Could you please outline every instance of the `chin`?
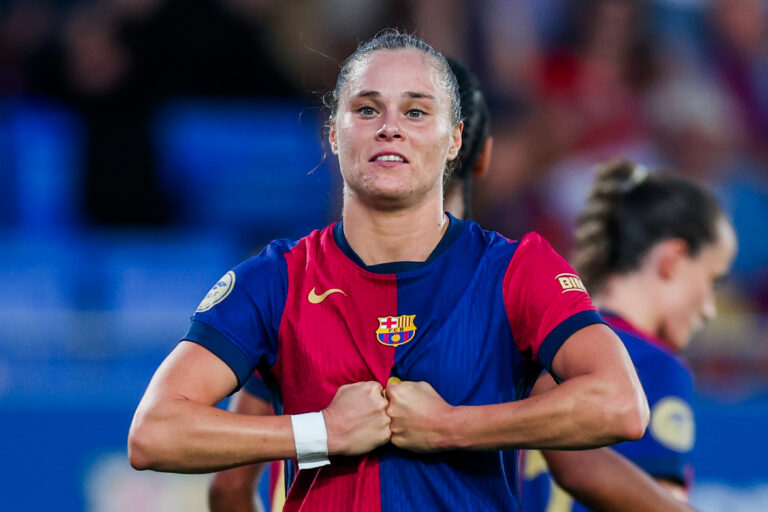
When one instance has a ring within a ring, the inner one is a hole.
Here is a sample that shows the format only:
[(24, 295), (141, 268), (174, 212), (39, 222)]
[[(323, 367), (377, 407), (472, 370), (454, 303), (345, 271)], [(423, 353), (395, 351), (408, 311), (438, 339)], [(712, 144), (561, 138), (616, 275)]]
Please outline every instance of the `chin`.
[(685, 349), (689, 344), (695, 331), (690, 329), (683, 332), (678, 333), (669, 340), (669, 344), (677, 351), (681, 351)]
[(375, 201), (398, 202), (407, 202), (409, 198), (414, 195), (414, 190), (412, 184), (403, 182), (399, 180), (376, 179), (364, 184), (361, 194)]

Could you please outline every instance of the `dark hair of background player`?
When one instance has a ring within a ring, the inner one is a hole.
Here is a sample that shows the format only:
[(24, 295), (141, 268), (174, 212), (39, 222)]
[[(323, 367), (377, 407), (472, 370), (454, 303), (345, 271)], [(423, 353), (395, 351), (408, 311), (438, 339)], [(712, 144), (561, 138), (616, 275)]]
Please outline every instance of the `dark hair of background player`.
[(695, 257), (704, 247), (717, 241), (717, 223), (723, 214), (714, 196), (700, 186), (665, 172), (648, 173), (645, 169), (630, 162), (619, 160), (601, 166), (584, 210), (578, 218), (573, 263), (591, 293), (598, 293), (610, 275), (626, 273), (636, 269), (654, 245), (667, 239), (682, 239), (687, 243), (690, 257)]
[(464, 64), (452, 58), (448, 58), (448, 63), (457, 81), (460, 98), (460, 111), (464, 126), (462, 134), (462, 145), (458, 154), (457, 165), (446, 188), (446, 192), (454, 185), (459, 182), (463, 183), (463, 197), (465, 208), (465, 218), (471, 218), (471, 186), (473, 172), (477, 161), (482, 151), (490, 129), (490, 114), (485, 98), (478, 80)]

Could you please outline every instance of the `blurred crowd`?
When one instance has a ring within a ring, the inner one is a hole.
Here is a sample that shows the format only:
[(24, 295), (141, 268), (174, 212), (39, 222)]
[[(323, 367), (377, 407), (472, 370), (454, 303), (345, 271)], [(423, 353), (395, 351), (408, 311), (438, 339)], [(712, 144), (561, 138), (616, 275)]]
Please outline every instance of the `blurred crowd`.
[[(620, 156), (654, 167), (670, 168), (713, 187), (732, 216), (740, 238), (740, 251), (723, 308), (725, 320), (693, 349), (692, 361), (713, 382), (740, 374), (765, 380), (768, 373), (768, 344), (764, 334), (768, 312), (768, 1), (762, 0), (262, 0), (5, 0), (0, 6), (0, 97), (49, 97), (73, 109), (81, 117), (85, 132), (86, 176), (83, 207), (90, 222), (100, 225), (173, 225), (175, 215), (157, 184), (150, 120), (161, 102), (177, 97), (292, 98), (316, 104), (333, 85), (340, 61), (362, 41), (389, 25), (416, 33), (445, 53), (465, 61), (478, 75), (491, 105), (494, 152), (491, 175), (477, 185), (475, 210), (481, 223), (516, 239), (532, 229), (542, 233), (567, 254), (575, 215), (586, 195), (596, 162)], [(708, 355), (697, 360), (697, 349)]]

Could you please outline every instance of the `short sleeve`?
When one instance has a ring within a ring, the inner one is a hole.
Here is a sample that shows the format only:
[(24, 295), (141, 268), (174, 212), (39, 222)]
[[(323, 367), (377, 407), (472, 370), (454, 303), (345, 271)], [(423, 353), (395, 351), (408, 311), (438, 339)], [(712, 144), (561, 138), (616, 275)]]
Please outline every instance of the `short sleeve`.
[(693, 383), (689, 370), (672, 356), (665, 354), (663, 356), (647, 359), (637, 365), (638, 374), (647, 396), (651, 413), (650, 423), (643, 437), (638, 441), (616, 445), (616, 449), (654, 477), (674, 480), (684, 484), (690, 479), (691, 456), (695, 441), (695, 418), (691, 404), (693, 393)]
[(550, 370), (553, 358), (561, 346), (573, 333), (589, 325), (603, 322), (580, 279), (570, 265), (552, 249), (548, 242), (536, 233), (530, 233), (521, 240), (507, 268), (503, 283), (503, 293), (506, 311), (515, 343), (521, 352)]
[(264, 364), (271, 366), (277, 358), (277, 338), (281, 318), (287, 294), (287, 269), (284, 256), (285, 246), (274, 241), (258, 255), (240, 264), (217, 281), (202, 301), (194, 314), (188, 331), (183, 339), (202, 345), (227, 363), (237, 376), (239, 389), (246, 381), (257, 365)]

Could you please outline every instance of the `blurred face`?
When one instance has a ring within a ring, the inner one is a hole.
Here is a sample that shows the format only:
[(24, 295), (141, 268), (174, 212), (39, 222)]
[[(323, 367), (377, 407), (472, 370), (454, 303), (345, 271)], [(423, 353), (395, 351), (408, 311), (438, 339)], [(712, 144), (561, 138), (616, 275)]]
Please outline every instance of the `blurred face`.
[(446, 161), (456, 158), (461, 142), (461, 125), (454, 126), (451, 119), (451, 104), (448, 91), (441, 83), (439, 71), (431, 58), (420, 51), (412, 49), (375, 51), (353, 68), (348, 81), (341, 92), (337, 113), (329, 134), (332, 151), (338, 155), (341, 172), (345, 182), (345, 198), (351, 195), (368, 204), (402, 207), (417, 203), (431, 194), (442, 194), (442, 182)]
[(678, 263), (664, 293), (665, 301), (659, 337), (669, 343), (678, 350), (682, 350), (688, 343), (692, 335), (703, 327), (705, 321), (713, 319), (716, 315), (715, 296), (714, 290), (716, 284), (728, 271), (736, 251), (736, 238), (733, 229), (725, 219), (721, 219), (718, 225), (718, 241), (704, 248), (694, 257), (684, 256)]

